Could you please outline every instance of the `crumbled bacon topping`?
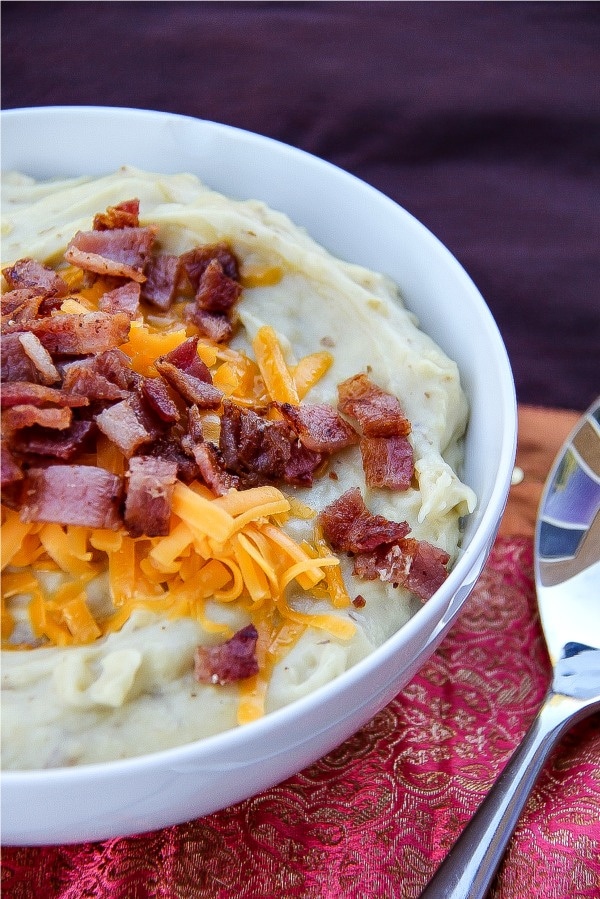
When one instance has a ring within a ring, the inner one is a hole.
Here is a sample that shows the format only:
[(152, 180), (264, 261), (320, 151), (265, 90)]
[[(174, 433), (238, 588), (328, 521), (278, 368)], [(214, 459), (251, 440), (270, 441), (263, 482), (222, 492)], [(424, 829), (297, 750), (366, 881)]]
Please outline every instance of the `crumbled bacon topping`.
[(236, 633), (229, 640), (211, 647), (200, 646), (196, 648), (195, 657), (195, 668), (194, 672), (196, 680), (201, 683), (217, 685), (224, 685), (254, 676), (259, 670), (258, 662), (256, 656), (256, 646), (258, 638), (258, 633), (254, 625), (249, 625)]
[(354, 576), (367, 580), (379, 580), (406, 588), (424, 600), (428, 600), (441, 585), (447, 576), (448, 553), (424, 541), (419, 541), (409, 536), (409, 525), (405, 522), (395, 523), (382, 516), (372, 514), (365, 505), (359, 489), (355, 488), (348, 491), (322, 511), (320, 520), (324, 535), (333, 548), (354, 555)]
[[(67, 247), (63, 260), (80, 271), (80, 284), (98, 291), (95, 307), (70, 300), (69, 277), (31, 258), (20, 259), (2, 272), (9, 289), (2, 297), (2, 499), (25, 520), (127, 530), (132, 537), (168, 534), (174, 484), (200, 479), (216, 497), (237, 489), (272, 483), (309, 486), (326, 470), (329, 457), (347, 448), (360, 446), (367, 487), (406, 491), (414, 477), (410, 427), (398, 400), (361, 373), (339, 384), (339, 409), (323, 404), (257, 401), (255, 405), (234, 402), (215, 384), (209, 367), (200, 357), (198, 332), (220, 349), (231, 338), (236, 326), (236, 307), (241, 295), (240, 266), (234, 251), (225, 241), (197, 247), (179, 256), (160, 252), (155, 225), (140, 226), (138, 199), (129, 199), (95, 216), (91, 230), (77, 232)], [(444, 579), (447, 554), (409, 536), (407, 526), (370, 513), (358, 488), (344, 494), (321, 513), (320, 522), (325, 538), (336, 551), (353, 554), (356, 576), (404, 585), (426, 599)], [(126, 352), (131, 330), (148, 307), (154, 316), (167, 315), (176, 301), (181, 304), (180, 318), (193, 335), (154, 361), (151, 369), (140, 375)], [(256, 631), (247, 627), (221, 646), (197, 650), (197, 679), (225, 683), (256, 673)], [(125, 457), (123, 476), (89, 463), (97, 441), (108, 442)], [(210, 441), (205, 439), (202, 422), (207, 413), (218, 419), (218, 434)]]
[(151, 227), (126, 227), (78, 232), (71, 241), (65, 253), (65, 260), (87, 271), (102, 275), (126, 278), (142, 283), (145, 279), (144, 268), (155, 240), (156, 230)]
[(377, 437), (406, 436), (410, 433), (411, 426), (403, 411), (398, 399), (372, 382), (366, 374), (362, 373), (347, 379), (338, 386), (340, 411), (359, 422), (365, 437)]

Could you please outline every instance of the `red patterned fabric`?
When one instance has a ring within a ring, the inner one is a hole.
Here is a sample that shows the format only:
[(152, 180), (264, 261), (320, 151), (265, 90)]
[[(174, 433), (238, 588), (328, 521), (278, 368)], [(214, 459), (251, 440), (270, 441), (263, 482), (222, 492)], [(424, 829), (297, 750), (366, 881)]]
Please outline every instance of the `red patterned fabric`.
[[(545, 693), (550, 669), (537, 616), (532, 571), (532, 547), (529, 538), (500, 538), (474, 591), (450, 634), (418, 675), (383, 711), (338, 749), (280, 785), (224, 811), (185, 824), (141, 836), (66, 847), (8, 848), (3, 852), (2, 891), (5, 898), (40, 897), (47, 899), (229, 899), (259, 899), (271, 897), (311, 899), (417, 897), (503, 766), (532, 719)], [(545, 769), (522, 816), (491, 893), (491, 899), (563, 899), (600, 897), (600, 730), (597, 716), (580, 723), (566, 736)]]

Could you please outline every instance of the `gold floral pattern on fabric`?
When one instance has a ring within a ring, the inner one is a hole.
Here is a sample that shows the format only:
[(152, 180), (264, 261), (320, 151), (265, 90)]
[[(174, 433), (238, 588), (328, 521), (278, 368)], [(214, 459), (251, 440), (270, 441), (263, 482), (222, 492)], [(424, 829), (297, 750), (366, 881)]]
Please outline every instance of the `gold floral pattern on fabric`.
[[(88, 896), (97, 899), (325, 899), (381, 899), (417, 897), (486, 793), (535, 715), (548, 685), (550, 669), (536, 610), (530, 538), (499, 538), (472, 594), (443, 644), (404, 690), (354, 736), (306, 770), (257, 796), (199, 820), (136, 837), (65, 847), (6, 848), (3, 855), (2, 890), (7, 899), (81, 899)], [(490, 893), (491, 899), (596, 899), (600, 894), (600, 729), (597, 716), (580, 723), (565, 737), (544, 770), (525, 809)]]

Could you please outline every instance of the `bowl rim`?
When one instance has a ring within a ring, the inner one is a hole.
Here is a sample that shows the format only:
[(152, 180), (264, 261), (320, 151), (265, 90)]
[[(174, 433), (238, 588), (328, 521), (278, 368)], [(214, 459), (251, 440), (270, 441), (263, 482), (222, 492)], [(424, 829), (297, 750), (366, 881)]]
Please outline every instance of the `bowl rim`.
[(411, 632), (419, 630), (428, 615), (427, 609), (446, 611), (457, 591), (475, 569), (476, 579), (495, 538), (499, 520), (507, 500), (516, 453), (517, 411), (515, 387), (509, 360), (501, 334), (489, 308), (479, 290), (456, 257), (421, 221), (399, 203), (372, 185), (339, 166), (302, 149), (268, 136), (231, 125), (180, 113), (136, 107), (81, 104), (7, 108), (0, 110), (0, 129), (4, 122), (25, 117), (50, 117), (60, 114), (107, 116), (163, 121), (170, 119), (198, 124), (215, 132), (262, 145), (269, 144), (278, 152), (305, 159), (323, 170), (333, 171), (353, 185), (391, 205), (410, 218), (446, 257), (469, 291), (475, 293), (489, 338), (496, 347), (496, 361), (500, 366), (498, 402), (505, 424), (498, 463), (498, 474), (475, 531), (466, 547), (460, 547), (459, 555), (442, 588), (403, 625), (382, 644), (332, 681), (253, 722), (177, 746), (126, 758), (66, 767), (1, 771), (0, 778), (12, 787), (39, 782), (83, 781), (98, 775), (134, 773), (165, 766), (174, 769), (192, 760), (199, 765), (217, 749), (221, 752), (238, 747), (252, 738), (258, 739), (280, 725), (292, 725), (295, 719), (310, 716), (311, 709), (331, 700), (341, 690), (351, 690), (354, 683), (369, 675), (370, 669), (386, 663), (397, 651), (397, 643), (410, 638)]

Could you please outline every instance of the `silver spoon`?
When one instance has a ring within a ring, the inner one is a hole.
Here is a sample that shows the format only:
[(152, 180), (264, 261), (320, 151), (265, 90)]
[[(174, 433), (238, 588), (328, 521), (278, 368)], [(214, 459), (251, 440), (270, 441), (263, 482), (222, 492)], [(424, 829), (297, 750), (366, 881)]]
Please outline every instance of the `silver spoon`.
[(549, 475), (540, 504), (535, 536), (535, 575), (539, 612), (553, 670), (553, 679), (542, 706), (528, 731), (489, 793), (421, 895), (421, 899), (483, 899), (502, 860), (505, 850), (533, 786), (549, 755), (562, 735), (576, 722), (600, 709), (600, 396), (580, 420), (561, 450)]

